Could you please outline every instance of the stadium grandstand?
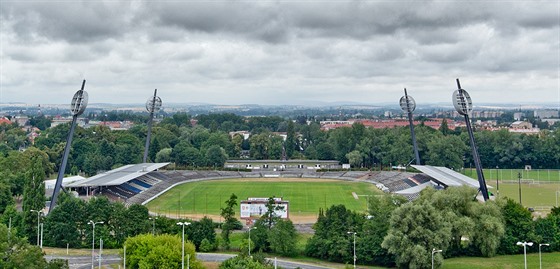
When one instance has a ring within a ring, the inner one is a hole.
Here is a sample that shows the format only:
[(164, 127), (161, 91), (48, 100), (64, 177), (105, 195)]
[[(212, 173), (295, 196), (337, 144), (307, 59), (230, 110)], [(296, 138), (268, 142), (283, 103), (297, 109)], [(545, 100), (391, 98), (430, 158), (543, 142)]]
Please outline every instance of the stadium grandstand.
[(157, 170), (168, 165), (170, 163), (139, 163), (141, 164), (128, 165), (95, 175), (95, 176), (79, 180), (63, 185), (66, 188), (73, 188), (79, 193), (88, 196), (102, 194), (113, 200), (125, 201), (132, 197), (145, 191), (157, 185), (166, 179), (165, 175), (161, 174)]
[(320, 178), (367, 182), (373, 184), (382, 191), (402, 195), (411, 200), (416, 199), (422, 190), (428, 187), (439, 189), (444, 189), (451, 186), (460, 186), (465, 185), (478, 189), (478, 181), (447, 168), (424, 165), (411, 165), (421, 173), (406, 172), (398, 170), (394, 171), (317, 171), (313, 169), (289, 168), (283, 171), (279, 171), (272, 166), (251, 171), (187, 170), (159, 170), (170, 163), (142, 163), (133, 165), (128, 165), (87, 178), (73, 177), (63, 184), (63, 188), (69, 188), (76, 191), (83, 196), (103, 195), (114, 201), (121, 201), (128, 205), (133, 204), (145, 204), (177, 185), (195, 181), (231, 178)]
[[(389, 189), (390, 192), (402, 195), (406, 197), (410, 200), (412, 200), (419, 196), (419, 193), (424, 189), (428, 187), (433, 187), (437, 189), (443, 189), (454, 186), (466, 186), (478, 189), (479, 185), (478, 181), (455, 171), (445, 167), (441, 167), (425, 165), (410, 165), (414, 168), (423, 173), (416, 174), (403, 180), (403, 182), (409, 186), (408, 188), (394, 189)], [(482, 196), (478, 194), (477, 199), (483, 200)], [(486, 185), (489, 189), (494, 187)], [(493, 196), (491, 192), (491, 196)]]

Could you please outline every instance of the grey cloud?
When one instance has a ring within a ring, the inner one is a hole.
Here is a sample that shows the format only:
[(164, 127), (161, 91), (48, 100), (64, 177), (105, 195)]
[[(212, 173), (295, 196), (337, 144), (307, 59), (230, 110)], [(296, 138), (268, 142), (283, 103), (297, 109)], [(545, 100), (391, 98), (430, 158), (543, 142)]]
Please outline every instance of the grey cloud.
[(132, 18), (126, 15), (127, 6), (127, 2), (93, 2), (86, 1), (82, 2), (9, 2), (3, 5), (2, 19), (12, 21), (14, 32), (23, 38), (30, 40), (40, 37), (56, 40), (65, 40), (69, 42), (84, 42), (121, 37), (128, 29)]

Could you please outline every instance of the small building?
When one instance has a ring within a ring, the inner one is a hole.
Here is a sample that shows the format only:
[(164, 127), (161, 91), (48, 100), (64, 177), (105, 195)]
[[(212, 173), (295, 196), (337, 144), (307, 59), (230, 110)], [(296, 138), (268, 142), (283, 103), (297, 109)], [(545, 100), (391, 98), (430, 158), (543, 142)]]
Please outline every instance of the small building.
[(533, 126), (530, 122), (522, 121), (515, 121), (509, 126), (513, 129), (532, 129), (533, 127)]

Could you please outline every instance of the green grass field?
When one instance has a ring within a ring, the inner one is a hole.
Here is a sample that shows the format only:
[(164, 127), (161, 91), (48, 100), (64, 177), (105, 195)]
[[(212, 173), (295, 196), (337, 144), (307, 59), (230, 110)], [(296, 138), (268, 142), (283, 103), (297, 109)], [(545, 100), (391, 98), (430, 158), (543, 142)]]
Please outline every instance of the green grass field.
[[(474, 257), (466, 257), (446, 259), (443, 264), (442, 269), (470, 269), (474, 268), (491, 269), (519, 269), (524, 268), (524, 255), (509, 255), (507, 256), (498, 256), (490, 258)], [(551, 253), (543, 252), (542, 255), (542, 268), (551, 269), (560, 269), (560, 252)], [(539, 268), (539, 257), (538, 253), (527, 254), (527, 264), (528, 268)]]
[[(208, 215), (220, 215), (220, 208), (233, 192), (237, 195), (238, 201), (247, 199), (249, 197), (268, 197), (275, 196), (290, 201), (289, 208), (290, 217), (316, 217), (319, 208), (325, 208), (337, 204), (343, 204), (351, 210), (366, 211), (366, 196), (359, 196), (358, 201), (353, 197), (352, 191), (359, 195), (373, 195), (381, 193), (372, 183), (351, 182), (338, 180), (292, 179), (274, 179), (235, 179), (204, 181), (183, 184), (174, 188), (147, 204), (150, 211), (168, 215), (195, 215), (199, 216)], [(235, 208), (238, 215), (240, 208)]]
[[(558, 195), (558, 203), (560, 204), (560, 184), (552, 184), (521, 184), (521, 197), (522, 205), (526, 207), (531, 207), (535, 208), (556, 206), (556, 196)], [(507, 197), (519, 202), (519, 185), (508, 183), (509, 184), (501, 183), (499, 185), (499, 195), (496, 191), (496, 181), (490, 182), (486, 182), (493, 187), (490, 191), (500, 197)], [(557, 195), (556, 192), (559, 192)]]
[[(524, 180), (545, 181), (559, 183), (560, 185), (560, 170), (546, 169), (536, 169), (527, 171), (523, 169), (483, 169), (484, 176), (487, 181), (499, 179), (500, 180), (518, 180), (518, 175), (521, 174), (521, 179)], [(476, 179), (477, 177), (475, 168), (467, 168), (462, 172), (466, 175)]]

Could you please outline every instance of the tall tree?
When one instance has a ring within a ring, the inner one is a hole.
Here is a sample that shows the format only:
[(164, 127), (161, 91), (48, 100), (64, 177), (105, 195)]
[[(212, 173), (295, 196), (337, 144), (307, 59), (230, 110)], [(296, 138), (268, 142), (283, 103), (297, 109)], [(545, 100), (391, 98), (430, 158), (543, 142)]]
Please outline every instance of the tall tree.
[(222, 224), (222, 238), (226, 247), (229, 248), (230, 238), (231, 231), (233, 230), (237, 221), (235, 217), (235, 212), (234, 208), (237, 204), (237, 196), (232, 193), (229, 199), (225, 203), (225, 207), (221, 208), (221, 215), (224, 219), (224, 222)]
[(26, 175), (24, 187), (22, 211), (23, 211), (23, 224), (22, 222), (23, 233), (31, 242), (35, 242), (37, 239), (37, 230), (38, 220), (37, 215), (41, 213), (31, 212), (31, 210), (40, 211), (45, 207), (45, 189), (44, 184), (45, 174), (42, 162), (40, 158), (36, 157), (31, 160), (31, 165)]

